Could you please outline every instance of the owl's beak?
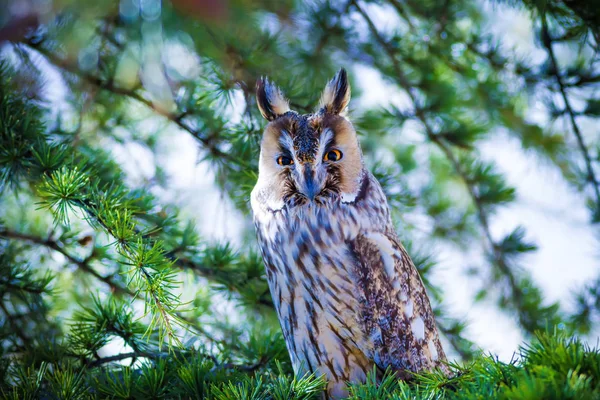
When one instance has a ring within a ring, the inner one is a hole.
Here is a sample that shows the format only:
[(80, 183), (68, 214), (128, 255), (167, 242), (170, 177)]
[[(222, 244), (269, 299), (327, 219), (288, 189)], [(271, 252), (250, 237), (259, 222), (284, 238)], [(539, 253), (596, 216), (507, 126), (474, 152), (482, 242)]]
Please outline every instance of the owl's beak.
[(299, 187), (301, 193), (305, 195), (308, 199), (313, 200), (319, 194), (321, 190), (321, 186), (319, 182), (315, 178), (315, 172), (309, 164), (303, 165), (302, 178)]

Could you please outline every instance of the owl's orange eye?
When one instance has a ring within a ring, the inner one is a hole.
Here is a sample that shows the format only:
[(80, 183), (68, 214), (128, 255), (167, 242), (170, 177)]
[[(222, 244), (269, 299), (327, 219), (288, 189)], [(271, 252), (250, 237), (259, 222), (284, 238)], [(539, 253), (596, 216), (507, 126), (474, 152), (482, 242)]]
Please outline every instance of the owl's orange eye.
[(335, 162), (340, 160), (342, 157), (342, 152), (336, 149), (333, 149), (326, 153), (324, 157), (324, 161), (331, 161)]
[(287, 166), (293, 164), (294, 162), (291, 158), (284, 156), (279, 156), (277, 159), (277, 163), (282, 166)]

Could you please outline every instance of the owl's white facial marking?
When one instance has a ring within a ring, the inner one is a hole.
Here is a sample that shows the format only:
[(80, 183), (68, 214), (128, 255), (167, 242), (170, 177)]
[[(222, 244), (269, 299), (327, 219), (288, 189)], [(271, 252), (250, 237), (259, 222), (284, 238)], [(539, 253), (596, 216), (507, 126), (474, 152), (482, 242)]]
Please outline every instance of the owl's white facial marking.
[(322, 160), (326, 152), (329, 148), (331, 144), (334, 139), (334, 135), (333, 131), (329, 128), (324, 128), (321, 133), (319, 139), (319, 146), (317, 155), (317, 159)]
[(282, 130), (280, 135), (279, 142), (282, 149), (286, 150), (290, 153), (289, 154), (293, 156), (293, 148), (294, 148), (293, 144), (293, 140), (290, 133), (285, 130)]

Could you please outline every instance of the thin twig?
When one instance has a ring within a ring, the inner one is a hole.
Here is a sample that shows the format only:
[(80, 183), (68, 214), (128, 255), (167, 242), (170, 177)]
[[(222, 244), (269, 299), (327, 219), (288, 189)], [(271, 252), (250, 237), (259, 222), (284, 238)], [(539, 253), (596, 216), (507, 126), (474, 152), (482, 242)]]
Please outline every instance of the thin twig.
[[(122, 353), (111, 356), (102, 357), (95, 360), (91, 360), (85, 365), (89, 368), (95, 368), (110, 363), (130, 359), (145, 358), (156, 359), (169, 357), (173, 355), (165, 352), (161, 353), (157, 353), (141, 351), (133, 351), (135, 352)], [(203, 356), (211, 359), (215, 364), (211, 371), (227, 369), (236, 369), (236, 370), (248, 373), (254, 372), (269, 363), (269, 358), (263, 357), (256, 363), (247, 365), (232, 363), (218, 363), (217, 358), (209, 354), (203, 354)]]
[(5, 229), (0, 229), (0, 237), (2, 237), (24, 241), (39, 245), (44, 246), (61, 254), (71, 263), (75, 265), (83, 271), (90, 274), (110, 287), (112, 291), (118, 294), (127, 294), (131, 296), (135, 296), (133, 292), (113, 281), (110, 276), (103, 276), (92, 268), (86, 260), (82, 260), (72, 255), (54, 240), (49, 238), (45, 239), (39, 237)]
[(103, 357), (87, 363), (87, 368), (92, 368), (100, 366), (104, 364), (125, 360), (131, 358), (133, 359), (141, 357), (155, 359), (169, 356), (169, 353), (157, 353), (143, 352), (140, 351), (136, 352), (122, 353), (111, 356)]
[(22, 43), (45, 57), (50, 63), (63, 70), (77, 76), (86, 82), (101, 89), (109, 91), (115, 94), (125, 96), (145, 105), (160, 115), (167, 118), (181, 128), (189, 133), (195, 138), (215, 157), (235, 163), (235, 158), (218, 148), (214, 143), (214, 135), (207, 137), (203, 136), (199, 131), (193, 128), (184, 121), (184, 118), (188, 113), (184, 111), (179, 113), (167, 111), (163, 108), (155, 106), (153, 102), (134, 90), (121, 87), (117, 85), (111, 80), (105, 80), (94, 75), (81, 70), (66, 60), (59, 57), (53, 53), (44, 49), (40, 44), (29, 41), (29, 42)]
[(583, 136), (577, 123), (574, 111), (572, 107), (564, 84), (560, 72), (559, 68), (553, 48), (553, 40), (549, 31), (546, 13), (541, 16), (542, 24), (542, 42), (547, 52), (552, 65), (552, 71), (559, 88), (569, 119), (576, 140), (585, 162), (587, 173), (587, 180), (592, 186), (596, 199), (597, 208), (600, 210), (600, 190), (598, 180), (593, 169), (591, 157), (588, 149), (584, 141)]

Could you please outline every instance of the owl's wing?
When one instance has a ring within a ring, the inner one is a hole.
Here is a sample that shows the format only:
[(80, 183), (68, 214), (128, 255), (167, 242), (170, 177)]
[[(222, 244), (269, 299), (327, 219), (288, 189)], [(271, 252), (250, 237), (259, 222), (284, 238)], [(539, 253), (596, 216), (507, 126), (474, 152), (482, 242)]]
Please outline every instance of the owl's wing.
[(392, 229), (363, 231), (349, 244), (357, 262), (355, 273), (359, 289), (362, 308), (360, 313), (365, 331), (369, 337), (369, 349), (364, 349), (365, 354), (370, 354), (381, 371), (389, 367), (408, 377), (401, 371), (406, 369), (414, 371), (440, 366), (440, 361), (446, 359), (439, 339), (431, 306), (421, 279), (415, 266)]

